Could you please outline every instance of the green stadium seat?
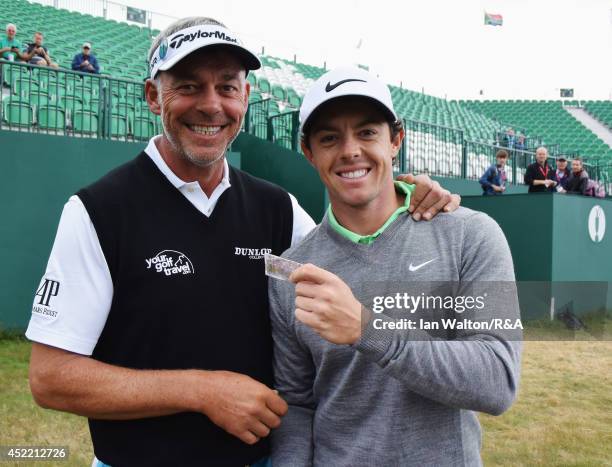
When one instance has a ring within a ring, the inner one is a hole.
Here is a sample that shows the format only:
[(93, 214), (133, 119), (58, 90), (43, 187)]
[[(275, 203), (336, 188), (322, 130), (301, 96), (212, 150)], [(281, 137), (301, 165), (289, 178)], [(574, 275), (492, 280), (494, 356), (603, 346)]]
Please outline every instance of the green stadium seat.
[(14, 68), (8, 65), (4, 64), (0, 65), (0, 73), (2, 78), (2, 82), (0, 84), (1, 85), (9, 86), (10, 87), (13, 80)]
[(286, 98), (286, 90), (279, 86), (273, 86), (271, 91), (272, 97), (280, 101), (284, 101)]
[(79, 97), (67, 95), (63, 95), (59, 100), (61, 107), (68, 111), (74, 112), (74, 111), (83, 109), (83, 102)]
[(50, 130), (63, 130), (66, 125), (66, 115), (64, 109), (58, 106), (48, 105), (39, 108), (37, 114), (37, 123), (39, 128)]
[(111, 136), (116, 137), (126, 137), (128, 133), (128, 126), (127, 119), (125, 115), (115, 114), (111, 114), (111, 121), (110, 132)]
[(38, 79), (40, 86), (44, 89), (48, 89), (52, 85), (58, 81), (58, 76), (57, 72), (48, 70), (50, 69), (46, 69), (44, 70), (39, 70), (38, 75)]
[(287, 101), (291, 107), (293, 107), (297, 109), (299, 109), (302, 104), (302, 99), (296, 94), (291, 94), (287, 100)]
[(90, 134), (97, 133), (99, 124), (98, 115), (93, 112), (85, 110), (76, 110), (72, 118), (73, 130), (78, 133)]
[(269, 116), (278, 114), (280, 110), (279, 109), (278, 103), (274, 100), (269, 100), (268, 103), (268, 114)]
[(92, 100), (83, 102), (82, 110), (95, 113), (96, 114), (98, 114), (100, 110), (100, 102), (97, 98)]
[(122, 113), (124, 114), (128, 112), (134, 112), (136, 105), (136, 101), (134, 100), (119, 100), (114, 103), (114, 109), (118, 111), (118, 113)]
[(8, 97), (3, 102), (3, 120), (11, 126), (27, 127), (34, 124), (34, 112), (32, 107), (29, 103), (9, 98)]
[(153, 115), (146, 101), (141, 101), (136, 104), (136, 105), (134, 109), (135, 112), (134, 112), (136, 116), (151, 116)]
[(39, 90), (39, 85), (37, 81), (35, 81), (31, 78), (18, 78), (13, 81), (11, 88), (14, 95), (25, 95), (30, 92)]
[(63, 96), (67, 94), (67, 89), (65, 85), (59, 82), (49, 82), (46, 90), (49, 95), (54, 99), (58, 101)]
[(29, 100), (30, 105), (36, 108), (47, 105), (49, 104), (50, 100), (49, 94), (42, 90), (37, 90), (35, 91), (31, 91), (27, 96)]
[(269, 93), (271, 90), (271, 86), (268, 80), (264, 78), (261, 78), (258, 82), (258, 86), (260, 91), (263, 93)]
[(138, 116), (133, 119), (133, 135), (135, 139), (143, 140), (147, 140), (155, 135), (155, 122), (151, 118), (140, 116)]

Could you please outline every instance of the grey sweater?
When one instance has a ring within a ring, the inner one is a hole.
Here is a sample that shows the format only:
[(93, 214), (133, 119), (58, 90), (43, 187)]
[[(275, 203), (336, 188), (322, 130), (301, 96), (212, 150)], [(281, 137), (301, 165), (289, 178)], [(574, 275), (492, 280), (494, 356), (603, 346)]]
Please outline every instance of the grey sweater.
[(494, 318), (519, 319), (519, 313), (511, 254), (500, 227), (487, 215), (460, 207), (455, 213), (439, 215), (429, 222), (414, 222), (410, 216), (402, 215), (370, 245), (352, 243), (332, 229), (326, 217), (301, 243), (287, 251), (283, 256), (302, 263), (309, 262), (334, 273), (344, 280), (364, 307), (372, 310), (377, 297), (406, 293), (413, 295), (452, 296), (479, 295), (486, 305), (483, 309), (468, 311), (420, 309), (411, 314), (399, 305), (373, 314), (359, 341), (352, 345), (336, 345), (328, 342), (294, 318), (295, 285), (271, 278), (269, 284), (276, 389), (289, 405), (289, 411), (272, 435), (272, 459), (274, 467), (293, 466), (409, 466), (480, 465), (480, 426), (473, 410), (497, 415), (509, 408), (516, 395), (520, 372), (521, 331), (469, 329), (411, 330), (379, 330), (372, 323), (402, 319), (440, 321), (444, 318), (489, 322)]

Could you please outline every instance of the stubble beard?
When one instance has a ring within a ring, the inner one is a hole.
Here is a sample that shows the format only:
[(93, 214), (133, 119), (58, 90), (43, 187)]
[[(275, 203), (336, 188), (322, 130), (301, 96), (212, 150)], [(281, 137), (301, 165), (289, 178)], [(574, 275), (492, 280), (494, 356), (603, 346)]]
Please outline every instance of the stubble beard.
[(240, 128), (242, 127), (242, 120), (237, 132), (230, 140), (225, 148), (215, 157), (211, 160), (203, 160), (193, 153), (183, 147), (180, 143), (178, 139), (174, 137), (172, 126), (166, 124), (165, 113), (162, 105), (161, 112), (161, 121), (164, 135), (178, 155), (188, 162), (198, 167), (203, 168), (209, 167), (215, 164), (224, 158), (229, 147), (236, 138), (240, 132)]

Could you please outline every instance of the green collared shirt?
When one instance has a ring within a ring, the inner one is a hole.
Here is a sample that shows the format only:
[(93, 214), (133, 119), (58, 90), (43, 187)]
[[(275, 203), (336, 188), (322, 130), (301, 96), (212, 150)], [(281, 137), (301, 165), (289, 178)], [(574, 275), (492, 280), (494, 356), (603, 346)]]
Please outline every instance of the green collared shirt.
[[(0, 38), (0, 48), (15, 47), (19, 48), (21, 51), (22, 45), (18, 39), (14, 38), (10, 40), (6, 37), (2, 37), (4, 38)], [(2, 54), (1, 58), (8, 60), (11, 54), (15, 60), (17, 56), (13, 51), (7, 51)]]
[(410, 204), (410, 198), (415, 186), (401, 181), (395, 181), (394, 183), (396, 192), (406, 195), (404, 205), (397, 208), (382, 226), (377, 231), (370, 235), (361, 235), (353, 232), (340, 225), (334, 215), (330, 204), (327, 213), (330, 226), (337, 232), (348, 239), (356, 243), (367, 244), (373, 243), (378, 236), (390, 225), (397, 219), (399, 215), (407, 211)]

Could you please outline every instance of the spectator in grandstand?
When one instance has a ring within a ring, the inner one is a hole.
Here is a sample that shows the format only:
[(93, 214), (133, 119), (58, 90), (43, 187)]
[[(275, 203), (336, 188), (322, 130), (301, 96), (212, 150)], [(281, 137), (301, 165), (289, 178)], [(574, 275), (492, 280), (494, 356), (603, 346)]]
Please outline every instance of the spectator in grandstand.
[(513, 128), (508, 128), (508, 129), (505, 134), (502, 141), (502, 145), (508, 148), (509, 149), (513, 149), (515, 145), (516, 138), (515, 137), (515, 133)]
[[(392, 161), (400, 149), (404, 131), (393, 106), (389, 88), (367, 71), (352, 66), (330, 71), (317, 80), (305, 94), (300, 111), (303, 151), (328, 190), (330, 205), (321, 223), (300, 243), (282, 256), (302, 264), (286, 281), (270, 278), (269, 287), (276, 388), (290, 406), (279, 428), (272, 432), (272, 466), (480, 466), (481, 431), (475, 411), (499, 414), (508, 409), (515, 397), (520, 373), (520, 332), (510, 335), (494, 331), (448, 331), (430, 336), (424, 326), (400, 327), (408, 311), (398, 304), (378, 306), (402, 292), (421, 296), (462, 294), (456, 283), (478, 283), (487, 299), (487, 307), (468, 317), (449, 308), (450, 315), (485, 322), (502, 315), (513, 322), (520, 317), (516, 290), (502, 284), (515, 281), (510, 250), (500, 227), (488, 215), (462, 208), (427, 224), (416, 224), (404, 215), (412, 189), (392, 178)], [(432, 322), (450, 316), (441, 312), (424, 312)]]
[(12, 61), (23, 60), (23, 55), (21, 51), (22, 46), (20, 41), (16, 37), (17, 28), (15, 24), (9, 23), (6, 27), (6, 36), (0, 39), (0, 58)]
[(91, 54), (91, 45), (88, 41), (83, 44), (82, 52), (78, 54), (73, 58), (72, 65), (72, 69), (76, 71), (89, 72), (87, 73), (99, 74), (100, 70), (98, 62), (95, 56)]
[(503, 149), (497, 151), (496, 156), (496, 163), (491, 165), (483, 174), (479, 181), (483, 190), (483, 195), (501, 195), (505, 190), (507, 177), (505, 167), (508, 157), (508, 152)]
[(557, 183), (555, 179), (555, 173), (547, 163), (548, 153), (547, 149), (544, 147), (539, 147), (536, 151), (536, 161), (527, 167), (524, 177), (525, 184), (529, 186), (528, 193), (535, 193), (552, 192)]
[[(254, 465), (269, 452), (267, 436), (286, 411), (286, 404), (272, 388), (272, 347), (268, 313), (267, 279), (263, 267), (263, 253), (280, 253), (303, 238), (315, 224), (288, 192), (228, 165), (225, 152), (240, 131), (248, 106), (249, 86), (245, 75), (261, 66), (258, 57), (243, 46), (237, 35), (211, 18), (193, 17), (176, 21), (158, 35), (149, 50), (150, 77), (145, 86), (149, 109), (163, 119), (162, 134), (151, 138), (147, 147), (136, 158), (79, 192), (64, 207), (48, 266), (37, 292), (27, 335), (33, 342), (29, 381), (36, 401), (43, 406), (87, 416), (96, 456), (107, 465)], [(414, 210), (429, 213), (455, 209), (460, 201), (427, 178), (419, 178), (414, 193)], [(192, 37), (175, 47), (167, 47), (170, 37)]]
[(556, 190), (561, 193), (567, 190), (567, 186), (568, 180), (570, 176), (570, 172), (567, 166), (567, 159), (561, 155), (556, 161), (556, 165), (555, 178), (557, 185)]
[(58, 65), (52, 61), (48, 49), (43, 44), (43, 34), (40, 32), (35, 32), (32, 43), (28, 44), (23, 53), (23, 60), (35, 65), (42, 66), (46, 66), (54, 68), (58, 68)]
[(589, 178), (586, 172), (583, 167), (583, 162), (581, 158), (577, 157), (572, 160), (572, 172), (567, 181), (566, 188), (567, 193), (584, 195), (586, 191), (589, 182)]
[(518, 135), (515, 146), (515, 149), (523, 151), (526, 150), (526, 140), (524, 135), (520, 134), (521, 135)]

